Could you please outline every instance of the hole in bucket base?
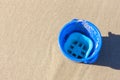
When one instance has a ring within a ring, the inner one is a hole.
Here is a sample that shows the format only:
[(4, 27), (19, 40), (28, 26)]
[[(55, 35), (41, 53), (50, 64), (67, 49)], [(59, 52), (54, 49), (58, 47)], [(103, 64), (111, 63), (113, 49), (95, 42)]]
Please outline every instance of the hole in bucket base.
[(76, 58), (80, 59), (83, 57), (79, 56)]
[(80, 42), (78, 46), (81, 47), (82, 45)]
[(71, 45), (70, 48), (73, 49), (75, 47)]
[(75, 57), (76, 57), (76, 54), (75, 53), (71, 54)]
[(87, 50), (87, 47), (85, 46), (84, 45), (83, 50)]
[(73, 44), (77, 45), (75, 44), (79, 43), (77, 41), (73, 41)]
[(67, 50), (67, 52), (71, 54), (73, 52), (71, 50)]
[(84, 55), (85, 55), (85, 52), (82, 51), (81, 54)]

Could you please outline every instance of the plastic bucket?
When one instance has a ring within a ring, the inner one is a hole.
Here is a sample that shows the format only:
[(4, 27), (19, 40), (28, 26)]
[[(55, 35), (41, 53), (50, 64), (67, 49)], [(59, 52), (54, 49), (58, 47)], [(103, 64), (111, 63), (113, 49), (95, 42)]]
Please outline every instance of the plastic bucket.
[(69, 59), (76, 62), (90, 63), (94, 63), (96, 61), (99, 54), (100, 49), (102, 44), (102, 40), (100, 32), (96, 26), (92, 23), (90, 21), (84, 20), (73, 19), (73, 20), (68, 23), (65, 25), (64, 26), (60, 32), (58, 39), (58, 43), (61, 50), (64, 55)]

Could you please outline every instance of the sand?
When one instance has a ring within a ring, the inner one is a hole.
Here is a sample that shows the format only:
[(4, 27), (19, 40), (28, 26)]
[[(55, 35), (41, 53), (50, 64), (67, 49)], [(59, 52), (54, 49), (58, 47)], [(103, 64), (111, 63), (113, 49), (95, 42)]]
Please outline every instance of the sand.
[[(119, 47), (120, 43), (120, 0), (0, 0), (0, 80), (119, 80), (120, 74), (120, 61), (119, 63), (120, 57), (120, 51)], [(102, 48), (100, 52), (100, 56), (95, 64), (87, 65), (89, 64), (76, 63), (67, 59), (68, 58), (64, 57), (60, 50), (58, 46), (58, 36), (59, 32), (63, 26), (65, 24), (70, 21), (75, 18), (76, 18), (88, 20), (94, 23), (99, 29), (100, 30), (103, 37), (103, 44)]]

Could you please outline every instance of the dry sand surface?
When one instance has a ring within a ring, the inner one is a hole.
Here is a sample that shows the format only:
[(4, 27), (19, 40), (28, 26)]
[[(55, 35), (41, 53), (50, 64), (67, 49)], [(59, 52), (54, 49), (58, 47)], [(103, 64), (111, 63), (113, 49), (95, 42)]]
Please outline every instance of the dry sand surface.
[[(0, 80), (120, 80), (120, 48), (119, 50), (120, 44), (120, 0), (0, 0)], [(69, 21), (74, 18), (85, 19), (90, 21), (97, 25), (100, 30), (103, 37), (103, 46), (101, 50), (99, 58), (95, 64), (90, 65), (78, 63), (73, 62), (69, 60), (62, 55), (60, 50), (58, 46), (58, 35), (60, 30), (63, 26), (63, 25)]]

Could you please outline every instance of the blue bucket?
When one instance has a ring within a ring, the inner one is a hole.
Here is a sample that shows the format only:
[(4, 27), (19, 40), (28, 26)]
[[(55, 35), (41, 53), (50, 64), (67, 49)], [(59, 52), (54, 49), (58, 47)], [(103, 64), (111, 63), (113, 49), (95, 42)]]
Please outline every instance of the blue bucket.
[(59, 44), (59, 46), (63, 54), (69, 59), (76, 62), (90, 63), (94, 63), (97, 59), (99, 54), (100, 48), (101, 50), (102, 40), (100, 32), (96, 26), (92, 23), (88, 21), (84, 20), (73, 19), (73, 20), (68, 23), (65, 25), (64, 26), (61, 31), (59, 35), (59, 40), (58, 38)]

